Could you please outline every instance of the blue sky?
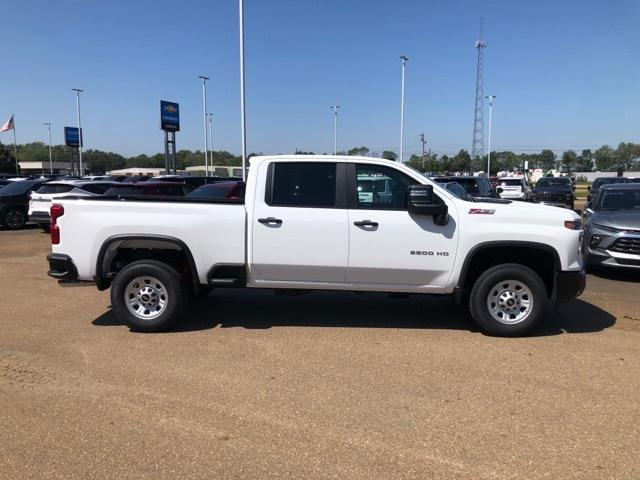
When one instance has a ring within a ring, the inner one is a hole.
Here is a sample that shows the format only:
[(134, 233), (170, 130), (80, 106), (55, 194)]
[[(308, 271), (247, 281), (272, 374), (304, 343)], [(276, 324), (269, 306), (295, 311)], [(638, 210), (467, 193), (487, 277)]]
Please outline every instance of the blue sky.
[[(399, 148), (400, 56), (407, 54), (405, 154), (420, 151), (419, 133), (424, 131), (434, 151), (447, 153), (470, 147), (472, 135), (476, 39), (481, 15), (485, 20), (485, 93), (496, 95), (492, 145), (525, 152), (551, 146), (555, 150), (584, 148), (627, 141), (640, 142), (640, 2), (636, 0), (537, 1), (245, 0), (248, 151), (286, 154), (298, 148), (322, 153), (332, 151), (332, 120), (329, 104), (340, 103), (339, 148), (366, 145), (375, 151)], [(62, 143), (63, 125), (75, 125), (75, 103), (71, 87), (83, 88), (82, 113), (86, 147), (115, 151), (126, 155), (159, 152), (164, 148), (159, 125), (159, 99), (180, 102), (182, 130), (177, 137), (177, 148), (203, 148), (201, 88), (197, 75), (205, 73), (212, 77), (208, 87), (210, 111), (215, 115), (214, 147), (238, 153), (240, 137), (237, 0), (150, 1), (5, 1), (2, 10), (3, 25), (2, 76), (0, 83), (0, 122), (15, 112), (18, 143), (46, 139), (45, 121), (53, 122), (54, 143)], [(0, 141), (9, 143), (12, 136), (3, 132)]]

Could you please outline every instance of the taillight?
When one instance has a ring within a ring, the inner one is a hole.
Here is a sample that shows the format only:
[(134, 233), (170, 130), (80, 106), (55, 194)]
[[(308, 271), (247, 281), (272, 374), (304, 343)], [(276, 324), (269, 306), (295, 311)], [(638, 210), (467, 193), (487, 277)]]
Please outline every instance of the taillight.
[(59, 228), (57, 224), (57, 219), (64, 215), (64, 207), (61, 205), (55, 204), (51, 206), (50, 211), (51, 224), (50, 228), (51, 242), (54, 246), (60, 243), (60, 232)]

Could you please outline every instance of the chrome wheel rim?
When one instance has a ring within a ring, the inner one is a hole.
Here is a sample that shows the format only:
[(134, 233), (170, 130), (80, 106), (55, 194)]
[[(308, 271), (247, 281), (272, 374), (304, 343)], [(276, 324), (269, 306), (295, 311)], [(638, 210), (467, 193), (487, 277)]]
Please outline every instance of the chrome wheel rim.
[(155, 277), (149, 276), (139, 276), (130, 281), (125, 290), (124, 295), (124, 300), (129, 312), (139, 319), (146, 320), (151, 320), (162, 314), (166, 309), (168, 304), (169, 298), (167, 291), (163, 283)]
[(21, 227), (24, 223), (24, 216), (22, 212), (18, 210), (13, 210), (8, 212), (5, 218), (6, 225), (10, 228), (17, 228)]
[(533, 307), (534, 299), (530, 289), (524, 282), (517, 280), (506, 280), (496, 284), (491, 288), (487, 297), (487, 307), (493, 319), (503, 324), (512, 325), (520, 323), (526, 320), (531, 313)]

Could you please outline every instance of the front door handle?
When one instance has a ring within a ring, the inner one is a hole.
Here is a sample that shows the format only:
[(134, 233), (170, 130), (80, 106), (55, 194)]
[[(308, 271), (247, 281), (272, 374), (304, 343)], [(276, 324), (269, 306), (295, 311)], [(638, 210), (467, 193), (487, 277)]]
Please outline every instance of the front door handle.
[(363, 220), (361, 221), (356, 221), (355, 220), (354, 225), (360, 227), (367, 227), (376, 228), (378, 227), (378, 223), (373, 221), (367, 220)]
[(273, 217), (268, 217), (266, 218), (258, 218), (258, 222), (262, 223), (263, 224), (272, 224), (279, 225), (283, 223), (284, 222), (280, 219)]

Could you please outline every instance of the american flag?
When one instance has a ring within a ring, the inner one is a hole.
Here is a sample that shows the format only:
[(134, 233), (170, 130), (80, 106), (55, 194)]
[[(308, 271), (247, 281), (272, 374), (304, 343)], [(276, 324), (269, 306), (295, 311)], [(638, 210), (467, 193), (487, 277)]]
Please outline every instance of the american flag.
[(0, 128), (0, 132), (3, 132), (14, 129), (14, 120), (13, 115), (12, 115), (9, 120), (6, 121)]

